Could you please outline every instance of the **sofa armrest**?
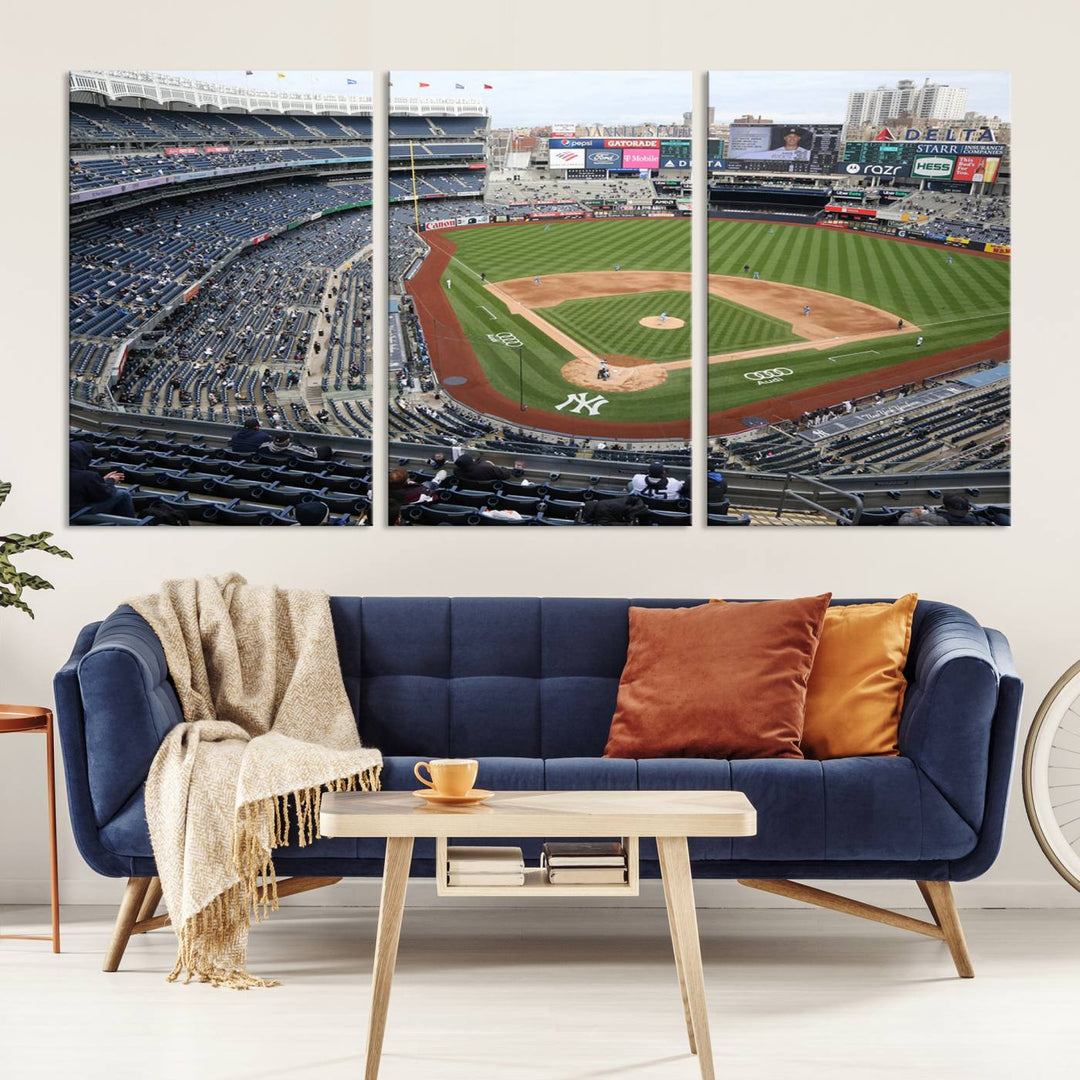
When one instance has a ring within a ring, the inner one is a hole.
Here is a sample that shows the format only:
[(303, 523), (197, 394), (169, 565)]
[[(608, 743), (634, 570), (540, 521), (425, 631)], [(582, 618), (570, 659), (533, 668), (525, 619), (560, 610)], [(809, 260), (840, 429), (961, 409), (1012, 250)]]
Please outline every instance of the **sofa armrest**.
[(98, 826), (104, 825), (123, 807), (146, 779), (151, 763), (166, 733), (183, 719), (179, 701), (169, 679), (166, 661), (159, 641), (145, 620), (129, 607), (122, 606), (99, 625), (92, 645), (77, 663), (77, 676), (84, 720), (85, 751), (94, 818)]
[(909, 682), (899, 733), (900, 753), (913, 761), (959, 815), (978, 834), (983, 824), (987, 793), (992, 728), (998, 701), (999, 673), (991, 645), (982, 627), (966, 612), (946, 604), (920, 601), (917, 609), (908, 668)]
[(1000, 678), (997, 704), (992, 729), (984, 816), (976, 848), (968, 855), (950, 864), (949, 876), (952, 881), (970, 880), (986, 872), (996, 858), (1001, 846), (1007, 815), (1010, 784), (1019, 738), (1023, 693), (1023, 682), (1015, 667), (1007, 640), (998, 630), (987, 629), (985, 633)]

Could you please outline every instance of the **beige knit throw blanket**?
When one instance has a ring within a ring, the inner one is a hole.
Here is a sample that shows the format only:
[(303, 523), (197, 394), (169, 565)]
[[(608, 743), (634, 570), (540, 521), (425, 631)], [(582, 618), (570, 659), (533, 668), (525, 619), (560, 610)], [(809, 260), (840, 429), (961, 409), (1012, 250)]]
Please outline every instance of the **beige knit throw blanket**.
[(218, 577), (164, 582), (159, 593), (128, 601), (160, 639), (185, 718), (165, 738), (152, 764), (146, 784), (146, 813), (158, 874), (179, 945), (171, 982), (180, 975), (234, 988), (276, 985), (246, 972), (248, 926), (278, 906), (272, 852), (289, 842), (290, 822), (295, 819), (301, 847), (318, 837), (320, 791), (378, 788), (381, 753), (362, 746), (342, 679), (327, 596), (321, 592), (250, 586), (237, 573)]

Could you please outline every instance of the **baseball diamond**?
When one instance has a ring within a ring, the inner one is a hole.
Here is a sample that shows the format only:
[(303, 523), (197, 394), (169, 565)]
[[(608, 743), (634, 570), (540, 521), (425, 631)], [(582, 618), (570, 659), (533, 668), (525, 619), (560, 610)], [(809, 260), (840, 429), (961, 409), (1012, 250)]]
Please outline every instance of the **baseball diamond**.
[[(463, 403), (490, 414), (519, 420), (519, 375), (532, 426), (575, 434), (620, 434), (625, 437), (686, 437), (689, 433), (690, 316), (689, 219), (611, 219), (551, 223), (518, 223), (469, 227), (426, 235), (432, 250), (410, 284), (439, 378), (467, 378), (449, 392)], [(743, 415), (798, 416), (813, 402), (826, 403), (952, 369), (966, 357), (1003, 358), (1008, 354), (1009, 260), (883, 236), (818, 227), (746, 221), (710, 220), (708, 315), (710, 435), (737, 429)], [(602, 389), (608, 400), (595, 415), (562, 415), (557, 404), (583, 388)], [(745, 373), (775, 368), (786, 373), (771, 380), (747, 379)], [(522, 343), (519, 351), (493, 339), (510, 332)], [(681, 323), (658, 334), (660, 312)], [(609, 378), (597, 379), (601, 360), (607, 365)], [(452, 292), (442, 283), (452, 273)]]

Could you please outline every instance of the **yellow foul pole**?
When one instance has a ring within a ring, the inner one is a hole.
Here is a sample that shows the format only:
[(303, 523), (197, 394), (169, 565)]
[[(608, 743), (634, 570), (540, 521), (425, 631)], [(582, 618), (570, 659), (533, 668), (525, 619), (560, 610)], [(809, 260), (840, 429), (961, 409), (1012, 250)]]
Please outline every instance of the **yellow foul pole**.
[(415, 229), (418, 234), (421, 232), (420, 227), (418, 209), (418, 194), (415, 168), (414, 149), (414, 144), (411, 139), (409, 143), (410, 155), (410, 164), (414, 210)]

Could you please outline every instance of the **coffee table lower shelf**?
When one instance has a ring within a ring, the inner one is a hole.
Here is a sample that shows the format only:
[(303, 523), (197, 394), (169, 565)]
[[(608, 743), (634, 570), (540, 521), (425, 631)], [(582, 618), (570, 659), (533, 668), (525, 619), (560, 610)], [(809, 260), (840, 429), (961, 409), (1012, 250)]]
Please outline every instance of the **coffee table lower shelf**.
[(529, 900), (542, 896), (555, 897), (637, 897), (640, 891), (638, 837), (622, 837), (622, 843), (627, 855), (627, 881), (622, 884), (593, 885), (589, 884), (561, 885), (548, 883), (544, 869), (537, 867), (526, 867), (524, 884), (512, 886), (452, 886), (448, 884), (446, 871), (448, 839), (440, 836), (436, 841), (435, 863), (437, 868), (436, 889), (438, 896), (478, 897), (507, 897), (527, 895)]

